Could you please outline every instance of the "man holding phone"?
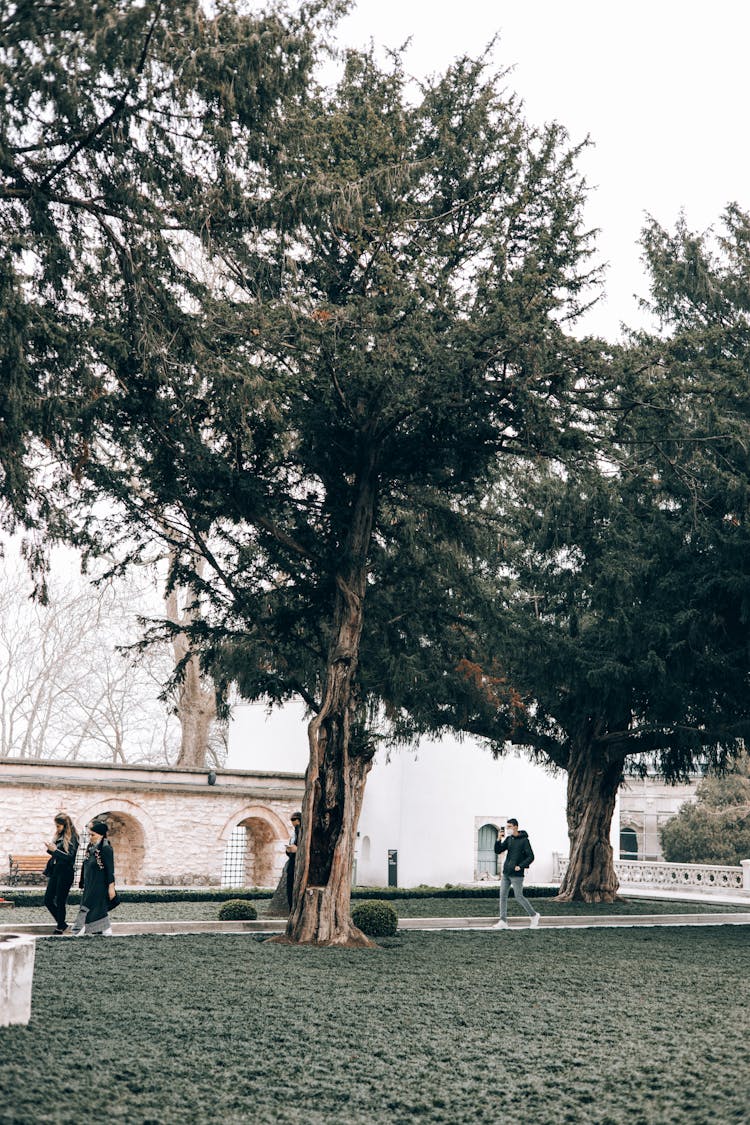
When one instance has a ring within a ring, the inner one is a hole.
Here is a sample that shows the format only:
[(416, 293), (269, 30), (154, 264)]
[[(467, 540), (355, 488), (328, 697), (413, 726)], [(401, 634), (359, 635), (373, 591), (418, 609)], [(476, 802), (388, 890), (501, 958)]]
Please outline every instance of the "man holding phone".
[(492, 928), (507, 929), (507, 905), (511, 885), (516, 900), (531, 919), (531, 928), (539, 926), (540, 917), (523, 894), (523, 880), (526, 871), (535, 858), (526, 830), (519, 830), (517, 818), (508, 818), (505, 835), (496, 841), (494, 849), (497, 854), (507, 853), (503, 868), (500, 892), (500, 919)]

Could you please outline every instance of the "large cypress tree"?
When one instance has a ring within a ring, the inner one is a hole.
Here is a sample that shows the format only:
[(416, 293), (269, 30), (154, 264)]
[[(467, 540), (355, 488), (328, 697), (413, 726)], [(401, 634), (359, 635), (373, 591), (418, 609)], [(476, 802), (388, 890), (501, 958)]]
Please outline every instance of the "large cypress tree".
[[(398, 66), (384, 74), (369, 54), (350, 54), (335, 90), (318, 90), (308, 79), (316, 34), (302, 26), (319, 9), (323, 22), (334, 5), (308, 5), (300, 20), (238, 18), (228, 4), (209, 20), (198, 5), (84, 5), (71, 1), (10, 12), (11, 50), (1, 58), (12, 94), (3, 104), (3, 250), (13, 332), (7, 352), (5, 496), (28, 521), (66, 518), (60, 531), (120, 556), (123, 566), (164, 544), (173, 559), (172, 580), (191, 587), (202, 611), (188, 631), (207, 662), (228, 647), (245, 660), (244, 690), (279, 700), (300, 693), (314, 712), (309, 729), (310, 763), (289, 939), (363, 943), (349, 917), (349, 887), (356, 825), (372, 754), (364, 713), (359, 661), (368, 604), (399, 603), (387, 560), (401, 543), (415, 547), (431, 513), (460, 541), (464, 509), (498, 456), (574, 443), (587, 400), (588, 357), (562, 330), (587, 297), (589, 239), (580, 221), (584, 187), (562, 128), (529, 128), (502, 75), (489, 75), (483, 63), (463, 60), (413, 98)], [(49, 99), (38, 120), (30, 113), (41, 88)], [(377, 615), (373, 639), (388, 637), (389, 620)], [(375, 644), (372, 666), (391, 657)], [(39, 450), (46, 450), (49, 469), (40, 475)], [(25, 64), (39, 54), (41, 75)]]
[[(195, 272), (188, 299), (167, 279), (124, 267), (105, 278), (119, 298), (97, 301), (94, 321), (108, 387), (97, 403), (98, 442), (90, 448), (84, 472), (93, 498), (106, 493), (116, 498), (112, 534), (126, 534), (131, 558), (165, 533), (175, 551), (174, 579), (191, 583), (205, 610), (191, 636), (210, 654), (232, 644), (235, 675), (249, 695), (304, 696), (314, 712), (308, 731), (310, 758), (289, 939), (298, 941), (363, 942), (348, 913), (355, 830), (374, 746), (363, 723), (360, 650), (381, 574), (376, 562), (404, 536), (419, 536), (420, 522), (398, 514), (435, 510), (459, 538), (463, 504), (481, 489), (489, 463), (516, 450), (546, 449), (577, 433), (573, 417), (586, 396), (584, 352), (567, 338), (560, 324), (579, 309), (586, 290), (588, 238), (581, 224), (583, 185), (561, 128), (530, 129), (503, 82), (480, 63), (463, 60), (411, 102), (400, 69), (382, 73), (369, 54), (348, 56), (340, 83), (332, 92), (310, 90), (279, 124), (275, 167), (259, 190), (225, 198), (203, 243), (205, 276)], [(198, 552), (209, 565), (202, 576), (190, 562)]]
[(750, 358), (748, 220), (738, 209), (730, 207), (719, 243), (693, 235), (681, 224), (673, 235), (652, 224), (643, 240), (653, 279), (654, 309), (663, 318), (663, 336), (642, 336), (614, 360), (607, 429), (600, 414), (596, 460), (525, 468), (497, 489), (492, 509), (502, 550), (488, 549), (479, 575), (474, 647), (467, 641), (466, 685), (456, 687), (455, 722), (500, 744), (507, 738), (530, 749), (537, 758), (567, 772), (570, 861), (560, 898), (611, 902), (618, 890), (608, 835), (623, 771), (655, 766), (666, 779), (686, 779), (698, 764), (721, 770), (739, 754), (750, 733), (750, 579), (748, 515), (750, 424), (747, 363)]

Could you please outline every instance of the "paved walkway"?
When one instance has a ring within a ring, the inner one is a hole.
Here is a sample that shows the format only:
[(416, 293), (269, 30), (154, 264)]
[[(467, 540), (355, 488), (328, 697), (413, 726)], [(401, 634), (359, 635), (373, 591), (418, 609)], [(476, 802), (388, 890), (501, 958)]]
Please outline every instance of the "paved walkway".
[[(750, 925), (750, 913), (729, 913), (718, 912), (707, 914), (675, 914), (591, 916), (542, 916), (538, 929), (631, 928), (674, 926)], [(184, 920), (112, 922), (114, 936), (125, 936), (149, 934), (168, 935), (215, 933), (258, 933), (271, 934), (283, 932), (286, 924), (286, 919), (261, 919), (253, 921), (188, 921)], [(478, 918), (404, 918), (399, 921), (400, 930), (421, 931), (492, 930), (495, 919), (486, 917)], [(53, 925), (38, 923), (2, 923), (0, 933), (28, 934), (38, 937), (52, 937)], [(528, 919), (513, 917), (509, 919), (509, 930), (530, 930)]]

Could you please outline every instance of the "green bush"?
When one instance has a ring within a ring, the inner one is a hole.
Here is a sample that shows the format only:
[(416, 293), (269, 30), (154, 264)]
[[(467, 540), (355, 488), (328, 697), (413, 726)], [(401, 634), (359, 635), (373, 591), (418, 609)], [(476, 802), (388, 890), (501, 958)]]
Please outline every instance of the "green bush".
[(253, 920), (257, 919), (257, 911), (254, 905), (247, 899), (232, 899), (223, 903), (218, 912), (218, 918), (223, 921)]
[(380, 900), (372, 900), (356, 905), (351, 913), (353, 923), (367, 935), (377, 937), (393, 936), (397, 932), (398, 924), (398, 915), (394, 907), (387, 902)]

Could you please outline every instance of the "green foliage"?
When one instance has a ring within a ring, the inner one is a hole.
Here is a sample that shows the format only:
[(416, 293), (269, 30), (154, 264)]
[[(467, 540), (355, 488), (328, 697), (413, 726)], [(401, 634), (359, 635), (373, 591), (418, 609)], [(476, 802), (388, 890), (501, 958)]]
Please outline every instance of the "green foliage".
[(735, 866), (745, 859), (750, 859), (750, 759), (745, 755), (731, 772), (719, 777), (707, 776), (698, 784), (695, 803), (685, 803), (676, 815), (661, 828), (660, 837), (665, 859), (670, 862), (715, 864)]
[[(190, 639), (250, 696), (321, 698), (333, 600), (367, 559), (374, 622), (397, 592), (386, 563), (404, 538), (425, 535), (410, 513), (428, 512), (430, 525), (460, 539), (460, 500), (475, 491), (495, 454), (579, 441), (584, 419), (574, 416), (572, 388), (588, 373), (588, 357), (559, 328), (580, 309), (592, 274), (581, 213), (584, 185), (576, 166), (578, 152), (558, 125), (533, 129), (506, 88), (506, 77), (466, 58), (427, 85), (416, 106), (399, 65), (381, 72), (371, 54), (350, 53), (337, 88), (320, 92), (308, 77), (317, 43), (293, 18), (240, 19), (228, 4), (210, 21), (192, 4), (121, 6), (109, 1), (111, 24), (97, 37), (97, 10), (88, 9), (81, 36), (71, 37), (51, 19), (46, 33), (32, 25), (39, 49), (57, 62), (47, 81), (52, 98), (64, 99), (67, 75), (86, 69), (81, 111), (92, 128), (115, 112), (118, 129), (97, 132), (93, 153), (81, 148), (55, 175), (88, 187), (69, 236), (66, 216), (50, 213), (39, 284), (20, 304), (17, 321), (36, 314), (61, 259), (72, 307), (55, 297), (56, 325), (70, 325), (64, 348), (45, 321), (33, 337), (54, 348), (65, 402), (76, 404), (43, 431), (79, 482), (72, 495), (87, 534), (136, 557), (152, 550), (155, 536), (179, 546), (173, 573), (208, 604)], [(12, 197), (6, 214), (38, 242), (27, 199)], [(130, 87), (139, 95), (99, 105), (97, 91)], [(27, 331), (18, 329), (26, 362), (44, 368)], [(103, 493), (116, 501), (104, 529), (97, 518)], [(61, 480), (57, 498), (71, 517), (69, 480)], [(9, 55), (7, 83), (18, 83), (19, 57)], [(369, 690), (387, 690), (388, 676), (381, 669)], [(367, 662), (387, 664), (379, 642)], [(49, 117), (67, 120), (53, 99)], [(373, 596), (379, 585), (389, 590), (381, 604)], [(98, 214), (101, 195), (114, 213)], [(71, 21), (82, 5), (67, 0)]]
[(220, 921), (253, 920), (257, 919), (257, 910), (253, 904), (247, 899), (230, 899), (222, 904), (218, 912), (218, 917)]
[(664, 336), (634, 338), (609, 354), (606, 405), (595, 425), (597, 456), (541, 461), (502, 472), (484, 508), (486, 537), (451, 585), (455, 634), (464, 642), (464, 659), (449, 661), (450, 642), (441, 647), (453, 693), (443, 690), (442, 712), (422, 693), (437, 719), (486, 737), (499, 753), (509, 737), (543, 762), (568, 771), (571, 862), (565, 881), (605, 880), (607, 869), (583, 870), (593, 856), (606, 855), (609, 819), (627, 760), (640, 769), (653, 764), (667, 779), (685, 779), (701, 760), (721, 769), (741, 752), (750, 735), (749, 673), (750, 559), (750, 409), (748, 405), (750, 218), (734, 206), (727, 211), (724, 231), (713, 247), (680, 224), (672, 237), (652, 224), (643, 242), (653, 279), (654, 309), (664, 320)]
[[(127, 366), (144, 348), (143, 323), (136, 327), (135, 303), (117, 282), (125, 276), (158, 318), (166, 287), (186, 300), (188, 286), (177, 264), (181, 253), (195, 247), (210, 224), (217, 196), (236, 209), (247, 185), (231, 148), (242, 147), (261, 175), (274, 141), (271, 125), (284, 98), (300, 94), (312, 61), (311, 46), (334, 4), (321, 3), (285, 21), (279, 12), (252, 18), (226, 3), (212, 19), (195, 0), (133, 4), (125, 0), (42, 0), (3, 6), (0, 58), (0, 497), (5, 503), (0, 515), (39, 524), (51, 536), (73, 533), (57, 501), (82, 478), (96, 424), (96, 402), (111, 391), (108, 374), (116, 358)], [(93, 313), (99, 301), (118, 302), (127, 326), (123, 335)], [(43, 483), (34, 474), (42, 455), (47, 466)]]
[[(266, 889), (250, 888), (156, 888), (132, 890), (126, 888), (117, 890), (121, 901), (137, 904), (142, 903), (224, 902), (238, 897), (238, 891), (243, 898), (257, 901), (270, 900), (272, 892)], [(497, 886), (488, 885), (481, 887), (469, 887), (451, 886), (443, 888), (421, 887), (414, 888), (370, 887), (353, 887), (352, 899), (362, 900), (377, 899), (416, 899), (447, 898), (452, 899), (495, 898), (499, 892)], [(43, 905), (44, 893), (40, 890), (9, 888), (3, 895), (20, 907)], [(526, 897), (552, 897), (557, 893), (555, 887), (536, 887), (532, 885), (523, 887)], [(73, 906), (80, 901), (80, 891), (72, 890), (67, 901)]]
[(373, 900), (356, 905), (351, 912), (352, 922), (368, 936), (381, 937), (394, 936), (398, 928), (398, 915), (393, 906), (382, 900)]

